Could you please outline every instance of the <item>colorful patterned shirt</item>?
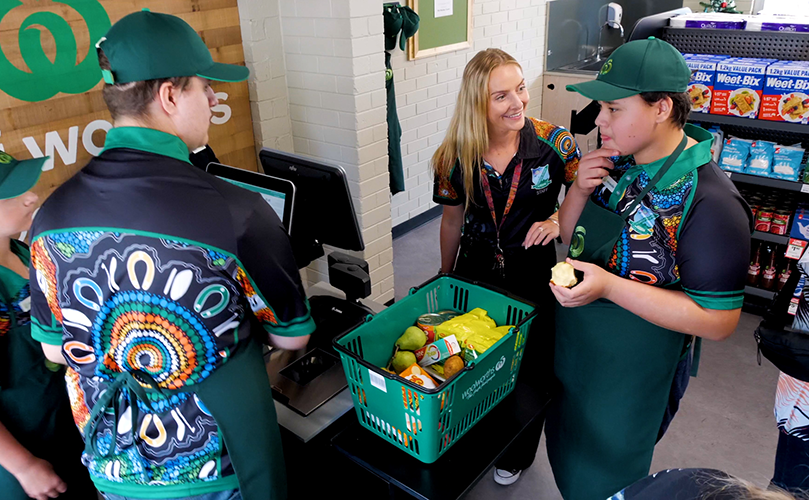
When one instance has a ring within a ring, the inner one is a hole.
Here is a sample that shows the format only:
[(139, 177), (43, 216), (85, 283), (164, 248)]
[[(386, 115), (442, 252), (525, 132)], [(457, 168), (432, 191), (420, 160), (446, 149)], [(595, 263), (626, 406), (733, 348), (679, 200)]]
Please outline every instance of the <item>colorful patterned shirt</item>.
[[(619, 276), (655, 286), (678, 286), (703, 308), (726, 310), (742, 307), (745, 280), (749, 259), (752, 218), (750, 210), (734, 186), (712, 160), (710, 149), (713, 136), (699, 127), (686, 125), (685, 132), (699, 143), (685, 150), (670, 169), (644, 198), (629, 219), (613, 251), (607, 269)], [(620, 214), (627, 209), (664, 164), (667, 157), (647, 165), (636, 165), (632, 157), (613, 158), (615, 167), (610, 176), (614, 183), (607, 182), (595, 190), (591, 198), (596, 204)]]
[[(467, 210), (463, 229), (465, 246), (493, 247), (495, 243), (495, 227), (478, 175), (485, 172), (489, 177), (495, 211), (498, 221), (502, 218), (517, 162), (524, 162), (514, 202), (500, 232), (501, 245), (504, 250), (519, 249), (533, 223), (545, 220), (555, 212), (558, 196), (562, 185), (572, 183), (577, 172), (580, 153), (573, 137), (566, 129), (528, 117), (520, 133), (520, 144), (516, 154), (501, 176), (483, 161), (474, 181), (473, 202)], [(462, 169), (457, 161), (448, 179), (436, 176), (434, 183), (433, 201), (443, 205), (457, 206), (466, 202)]]
[(216, 422), (193, 389), (224, 365), (233, 353), (253, 337), (264, 339), (266, 335), (299, 336), (310, 334), (315, 329), (287, 235), (277, 215), (259, 196), (192, 167), (186, 146), (176, 137), (152, 129), (123, 127), (109, 130), (103, 153), (54, 192), (39, 212), (32, 227), (31, 265), (32, 337), (44, 343), (61, 346), (69, 367), (66, 376), (75, 422), (83, 434), (95, 405), (121, 372), (146, 373), (161, 389), (176, 390), (166, 397), (150, 393), (151, 405), (138, 400), (135, 412), (125, 391), (115, 411), (104, 415), (97, 428), (98, 453), (84, 453), (83, 460), (100, 490), (127, 496), (154, 498), (156, 488), (184, 487), (180, 496), (239, 488)]
[[(785, 433), (809, 442), (809, 383), (792, 377), (782, 372), (778, 380), (774, 408), (774, 412), (778, 428)], [(800, 278), (790, 279), (789, 284), (797, 281), (797, 286), (786, 286), (778, 296), (773, 307), (782, 316), (792, 298), (796, 298), (798, 302), (797, 309), (791, 326), (793, 330), (809, 334), (809, 287), (805, 286), (809, 278), (809, 252), (805, 252), (797, 264), (797, 271), (800, 275)]]

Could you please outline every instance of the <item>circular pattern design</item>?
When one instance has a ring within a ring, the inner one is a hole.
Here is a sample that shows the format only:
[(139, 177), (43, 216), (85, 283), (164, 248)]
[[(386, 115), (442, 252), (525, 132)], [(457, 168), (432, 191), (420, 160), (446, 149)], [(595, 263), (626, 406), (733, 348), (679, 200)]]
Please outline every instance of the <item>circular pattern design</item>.
[(201, 382), (210, 374), (216, 362), (216, 343), (212, 334), (195, 313), (163, 297), (140, 291), (131, 291), (118, 294), (104, 304), (97, 316), (93, 326), (96, 352), (103, 357), (103, 362), (97, 366), (100, 374), (113, 378), (122, 371), (139, 371), (149, 374), (161, 388), (175, 389)]

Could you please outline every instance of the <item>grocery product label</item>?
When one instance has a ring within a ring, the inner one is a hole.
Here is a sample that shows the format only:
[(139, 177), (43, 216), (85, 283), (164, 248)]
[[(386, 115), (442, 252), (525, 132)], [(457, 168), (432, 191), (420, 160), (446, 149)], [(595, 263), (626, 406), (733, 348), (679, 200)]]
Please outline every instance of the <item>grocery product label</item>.
[(714, 90), (717, 65), (717, 60), (709, 60), (691, 59), (686, 61), (688, 66), (691, 70), (691, 79), (687, 89), (691, 102), (693, 112), (706, 113), (710, 112), (712, 98)]
[(771, 62), (764, 60), (753, 60), (731, 59), (718, 64), (711, 105), (711, 114), (728, 115), (749, 118), (756, 118), (760, 107), (767, 67)]
[(796, 63), (783, 61), (772, 65), (768, 69), (762, 94), (761, 119), (773, 121), (784, 121), (805, 124), (809, 122), (809, 68), (800, 62)]
[(766, 22), (761, 25), (761, 31), (797, 32), (809, 32), (809, 24), (784, 23), (780, 22)]
[(685, 28), (708, 29), (744, 29), (745, 23), (744, 21), (725, 21), (703, 20), (688, 20), (685, 24)]

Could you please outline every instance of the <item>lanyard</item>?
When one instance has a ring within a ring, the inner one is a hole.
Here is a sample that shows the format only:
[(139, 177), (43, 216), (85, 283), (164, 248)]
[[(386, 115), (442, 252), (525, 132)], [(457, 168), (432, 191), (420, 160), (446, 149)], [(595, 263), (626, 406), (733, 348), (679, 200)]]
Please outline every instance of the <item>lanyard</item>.
[[(669, 170), (679, 158), (687, 145), (688, 137), (684, 132), (683, 138), (674, 151), (667, 159), (663, 165), (649, 182), (644, 189), (635, 199), (629, 208), (623, 212), (622, 217), (625, 219), (629, 217), (641, 201)], [(623, 197), (630, 184), (638, 177), (643, 170), (641, 166), (635, 166), (625, 173), (618, 183), (619, 185), (624, 184), (623, 190), (616, 188), (610, 197), (608, 205), (611, 210), (615, 210), (618, 204)], [(623, 179), (628, 178), (626, 183)], [(634, 173), (631, 171), (637, 169)]]
[(502, 273), (504, 269), (504, 256), (500, 244), (500, 231), (514, 201), (521, 175), (522, 165), (522, 160), (520, 160), (515, 168), (509, 193), (503, 213), (502, 217), (498, 224), (491, 190), (486, 172), (481, 172), (483, 189), (485, 196), (496, 230), (496, 248), (495, 263), (494, 268), (498, 270)]

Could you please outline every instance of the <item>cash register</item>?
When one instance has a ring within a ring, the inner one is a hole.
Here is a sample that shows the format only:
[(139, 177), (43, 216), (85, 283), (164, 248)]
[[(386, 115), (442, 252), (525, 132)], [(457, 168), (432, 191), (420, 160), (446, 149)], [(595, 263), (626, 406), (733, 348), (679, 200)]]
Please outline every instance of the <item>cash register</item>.
[[(339, 166), (264, 147), (259, 154), (263, 174), (214, 163), (208, 164), (207, 171), (218, 177), (260, 194), (276, 212), (287, 230), (298, 266), (302, 269), (325, 254), (323, 244), (349, 251), (360, 251), (365, 248), (350, 194), (345, 171)], [(271, 349), (264, 355), (277, 409), (281, 405), (293, 413), (286, 419), (282, 418), (286, 412), (279, 410), (279, 424), (300, 428), (300, 418), (322, 419), (316, 412), (348, 387), (341, 362), (331, 346), (333, 338), (361, 324), (373, 311), (359, 300), (370, 296), (371, 288), (368, 264), (364, 260), (336, 250), (327, 256), (329, 285), (341, 293), (309, 295), (309, 300), (313, 319), (317, 327), (306, 348), (294, 351)], [(305, 442), (317, 429), (297, 433)], [(341, 412), (345, 410), (346, 402), (342, 401)], [(344, 398), (350, 403), (351, 397)]]

